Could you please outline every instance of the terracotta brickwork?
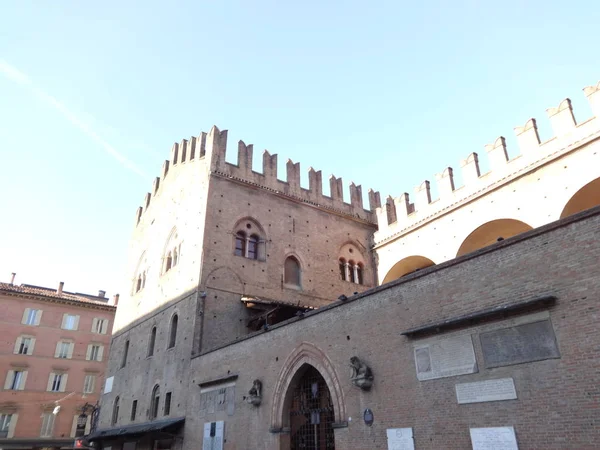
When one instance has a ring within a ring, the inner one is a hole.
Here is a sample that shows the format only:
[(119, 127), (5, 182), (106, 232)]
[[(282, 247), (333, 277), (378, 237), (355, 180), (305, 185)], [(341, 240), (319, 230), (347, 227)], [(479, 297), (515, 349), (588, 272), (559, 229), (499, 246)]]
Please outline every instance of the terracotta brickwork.
[[(570, 99), (547, 111), (555, 137), (541, 143), (534, 119), (515, 130), (521, 154), (509, 160), (504, 137), (485, 147), (492, 170), (481, 175), (478, 155), (472, 154), (462, 162), (463, 187), (455, 186), (451, 167), (438, 176), (439, 199), (432, 199), (429, 181), (418, 187), (414, 204), (406, 194), (381, 203), (378, 192), (368, 191), (369, 207), (364, 209), (361, 187), (351, 182), (347, 203), (340, 177), (330, 176), (331, 196), (323, 195), (322, 172), (309, 168), (309, 187), (300, 186), (299, 163), (287, 161), (285, 182), (277, 175), (277, 156), (265, 151), (261, 173), (252, 168), (253, 146), (238, 142), (237, 164), (226, 163), (227, 133), (216, 128), (175, 145), (161, 172), (136, 214), (124, 291), (117, 315), (108, 376), (114, 376), (113, 390), (102, 397), (101, 428), (122, 427), (185, 416), (185, 425), (171, 448), (197, 449), (207, 423), (224, 436), (224, 449), (286, 449), (291, 445), (290, 394), (305, 368), (312, 365), (327, 384), (334, 418), (332, 425), (337, 449), (386, 448), (386, 428), (413, 428), (417, 449), (470, 449), (469, 427), (515, 426), (520, 448), (591, 448), (598, 439), (594, 390), (597, 380), (595, 273), (600, 253), (598, 234), (600, 193), (599, 143), (600, 139), (600, 85), (584, 89), (595, 117), (576, 122)], [(481, 334), (537, 321), (550, 321), (559, 357), (486, 369)], [(421, 382), (416, 377), (414, 346), (463, 334), (472, 336), (477, 371)], [(400, 334), (412, 328), (550, 295), (556, 301), (509, 314), (474, 320), (443, 332), (409, 337)], [(455, 384), (512, 377), (518, 399), (468, 404), (457, 403)], [(362, 391), (349, 381), (351, 356), (358, 356), (374, 370), (375, 383), (371, 391)], [(256, 379), (262, 381), (262, 403), (258, 407), (248, 404), (248, 391)], [(367, 407), (376, 415), (372, 426), (365, 425), (362, 416)], [(153, 389), (161, 391), (158, 414), (153, 407)], [(174, 316), (177, 320), (176, 346), (170, 347)], [(124, 444), (120, 438), (105, 442), (117, 450)], [(151, 448), (150, 435), (137, 448)], [(165, 407), (165, 394), (170, 393), (170, 408)], [(138, 408), (134, 418), (131, 413), (134, 400)], [(147, 351), (154, 338), (154, 352)]]

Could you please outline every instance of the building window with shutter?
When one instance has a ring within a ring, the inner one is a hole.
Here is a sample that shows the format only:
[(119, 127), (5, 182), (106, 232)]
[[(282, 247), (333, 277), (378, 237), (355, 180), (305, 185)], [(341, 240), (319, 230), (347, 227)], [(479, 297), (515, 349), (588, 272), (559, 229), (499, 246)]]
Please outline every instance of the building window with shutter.
[(55, 415), (51, 412), (47, 412), (42, 415), (42, 425), (40, 433), (40, 437), (52, 437), (53, 435)]
[(57, 343), (56, 354), (55, 352), (55, 357), (65, 359), (71, 359), (73, 351), (73, 346), (75, 345), (71, 342), (65, 341), (61, 341)]
[(26, 380), (27, 376), (27, 370), (9, 370), (7, 374), (5, 385), (5, 390), (24, 390)]
[(65, 373), (61, 373), (51, 372), (49, 378), (47, 389), (47, 391), (54, 392), (64, 392), (66, 388), (67, 381), (68, 375)]
[(62, 327), (60, 328), (67, 330), (77, 330), (78, 327), (79, 317), (78, 315), (64, 314), (63, 317)]
[(35, 338), (28, 336), (20, 336), (17, 340), (15, 346), (14, 353), (17, 354), (28, 355), (32, 355), (35, 342)]
[(6, 414), (2, 413), (0, 416), (0, 438), (8, 438), (12, 437), (12, 432), (15, 427), (16, 418), (16, 414)]
[(42, 312), (41, 310), (36, 309), (26, 308), (23, 315), (22, 323), (26, 325), (34, 326), (38, 326), (40, 323)]
[(83, 389), (83, 393), (86, 394), (90, 394), (94, 392), (96, 379), (96, 375), (89, 374), (85, 376)]
[(107, 319), (95, 318), (93, 319), (92, 328), (92, 332), (96, 334), (105, 334), (107, 333), (108, 321)]
[(89, 344), (88, 346), (88, 350), (86, 356), (86, 360), (95, 361), (102, 361), (103, 355), (103, 346), (100, 344)]

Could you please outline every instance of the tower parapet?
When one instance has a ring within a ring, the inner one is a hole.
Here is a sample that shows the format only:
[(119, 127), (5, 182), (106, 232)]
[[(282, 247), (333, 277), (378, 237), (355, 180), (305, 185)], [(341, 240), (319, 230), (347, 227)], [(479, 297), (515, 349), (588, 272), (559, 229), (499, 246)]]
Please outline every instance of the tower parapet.
[(425, 181), (415, 188), (415, 203), (410, 202), (408, 193), (404, 193), (397, 198), (388, 197), (384, 206), (376, 209), (378, 230), (375, 234), (375, 243), (381, 243), (401, 235), (480, 196), (573, 150), (584, 144), (600, 137), (600, 82), (595, 86), (589, 86), (583, 90), (591, 106), (593, 117), (577, 125), (570, 98), (565, 99), (556, 107), (546, 109), (553, 132), (553, 137), (542, 143), (539, 137), (536, 120), (532, 118), (523, 125), (514, 129), (520, 154), (509, 160), (505, 138), (501, 135), (492, 144), (484, 145), (491, 170), (485, 174), (481, 173), (478, 153), (471, 153), (460, 163), (463, 181), (463, 186), (456, 189), (452, 167), (448, 167), (436, 176), (439, 198), (432, 201), (429, 181)]
[(136, 223), (139, 223), (152, 201), (152, 197), (157, 195), (164, 186), (167, 179), (178, 164), (203, 161), (212, 174), (267, 190), (288, 198), (368, 222), (375, 223), (375, 209), (381, 206), (379, 193), (369, 189), (369, 209), (363, 208), (362, 187), (352, 182), (349, 187), (349, 203), (345, 202), (342, 179), (332, 175), (329, 180), (331, 192), (331, 196), (323, 195), (322, 172), (310, 167), (308, 171), (309, 179), (308, 189), (301, 186), (300, 163), (288, 159), (286, 163), (286, 181), (279, 180), (277, 168), (278, 156), (264, 149), (262, 173), (253, 170), (253, 145), (240, 140), (237, 147), (237, 164), (226, 162), (227, 138), (227, 130), (221, 131), (214, 125), (209, 133), (202, 133), (198, 136), (173, 144), (169, 159), (164, 161), (160, 177), (155, 178), (152, 190), (144, 199), (143, 206), (136, 213)]

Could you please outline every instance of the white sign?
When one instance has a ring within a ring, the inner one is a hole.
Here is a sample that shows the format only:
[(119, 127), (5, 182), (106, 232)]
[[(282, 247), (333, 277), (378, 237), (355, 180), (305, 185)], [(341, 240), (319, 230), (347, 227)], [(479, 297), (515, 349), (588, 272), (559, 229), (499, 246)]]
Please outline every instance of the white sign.
[(427, 344), (420, 344), (414, 347), (414, 355), (418, 381), (422, 381), (465, 374), (476, 373), (478, 370), (471, 335), (467, 334), (442, 339), (438, 339)]
[(513, 378), (501, 378), (503, 379), (488, 380), (477, 382), (463, 383), (455, 385), (457, 400), (459, 404), (473, 403), (495, 401), (516, 399), (517, 397)]
[(104, 394), (110, 393), (112, 390), (114, 378), (114, 376), (110, 377), (105, 380)]
[(515, 434), (514, 427), (477, 428), (471, 428), (470, 432), (473, 450), (518, 450), (517, 440)]
[(414, 450), (414, 446), (413, 433), (412, 428), (394, 428), (392, 429), (387, 429), (388, 450)]

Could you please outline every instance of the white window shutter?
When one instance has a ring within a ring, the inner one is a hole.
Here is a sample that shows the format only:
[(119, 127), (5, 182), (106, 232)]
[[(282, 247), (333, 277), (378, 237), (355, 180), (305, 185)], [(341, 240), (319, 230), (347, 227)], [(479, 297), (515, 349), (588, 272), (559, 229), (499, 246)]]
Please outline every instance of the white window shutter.
[(71, 430), (70, 437), (74, 438), (76, 433), (76, 429), (77, 425), (78, 415), (75, 415), (73, 419), (72, 426)]
[(93, 333), (97, 333), (96, 332), (98, 320), (98, 318), (94, 318), (92, 322), (92, 326), (91, 330)]
[(28, 351), (28, 355), (33, 355), (34, 347), (35, 346), (36, 338), (33, 338), (32, 336), (30, 344)]
[(102, 323), (102, 328), (101, 333), (103, 334), (107, 334), (108, 322), (110, 321), (106, 319), (104, 319)]
[(68, 378), (68, 374), (63, 374), (61, 378), (60, 388), (60, 392), (65, 392)]
[(88, 344), (88, 346), (86, 354), (86, 360), (90, 360), (91, 356), (91, 352), (92, 346), (91, 344)]
[(74, 347), (75, 343), (71, 342), (70, 344), (69, 342), (69, 346), (67, 354), (67, 358), (70, 359), (71, 359), (73, 355)]
[(81, 316), (77, 315), (75, 316), (74, 329), (74, 330), (78, 330), (78, 328), (80, 317)]
[(202, 450), (212, 450), (212, 440), (210, 436), (211, 423), (209, 422), (204, 424), (204, 425), (203, 445)]
[(65, 329), (67, 318), (68, 314), (64, 313), (66, 314), (63, 314), (63, 320), (62, 318), (61, 328), (64, 329)]
[(61, 341), (58, 341), (56, 345), (56, 348), (54, 356), (56, 358), (58, 358), (60, 354)]
[(4, 389), (10, 389), (14, 375), (14, 370), (10, 370), (7, 372), (7, 376), (5, 382)]
[(104, 347), (101, 345), (99, 346), (98, 357), (97, 361), (102, 361), (103, 359), (103, 351)]
[(14, 434), (16, 428), (16, 424), (18, 419), (18, 414), (14, 413), (13, 412), (9, 426), (7, 437), (7, 438), (11, 438), (15, 435)]
[(22, 374), (21, 378), (19, 382), (19, 386), (17, 386), (17, 389), (20, 390), (24, 390), (25, 388), (26, 381), (27, 379), (28, 371), (23, 371)]
[(224, 421), (219, 421), (217, 422), (216, 423), (216, 427), (214, 441), (213, 450), (223, 450), (223, 445), (224, 425)]
[(36, 314), (35, 323), (36, 326), (39, 326), (40, 324), (43, 312), (42, 310), (38, 310)]
[(24, 311), (22, 319), (22, 324), (26, 324), (27, 322), (27, 320), (30, 310), (31, 312), (31, 308), (26, 308)]
[(22, 341), (22, 337), (18, 337), (16, 340), (14, 348), (14, 354), (18, 354), (19, 353), (19, 349)]
[(53, 381), (55, 374), (56, 373), (51, 372), (49, 376), (47, 387), (47, 391), (51, 391), (52, 389)]

